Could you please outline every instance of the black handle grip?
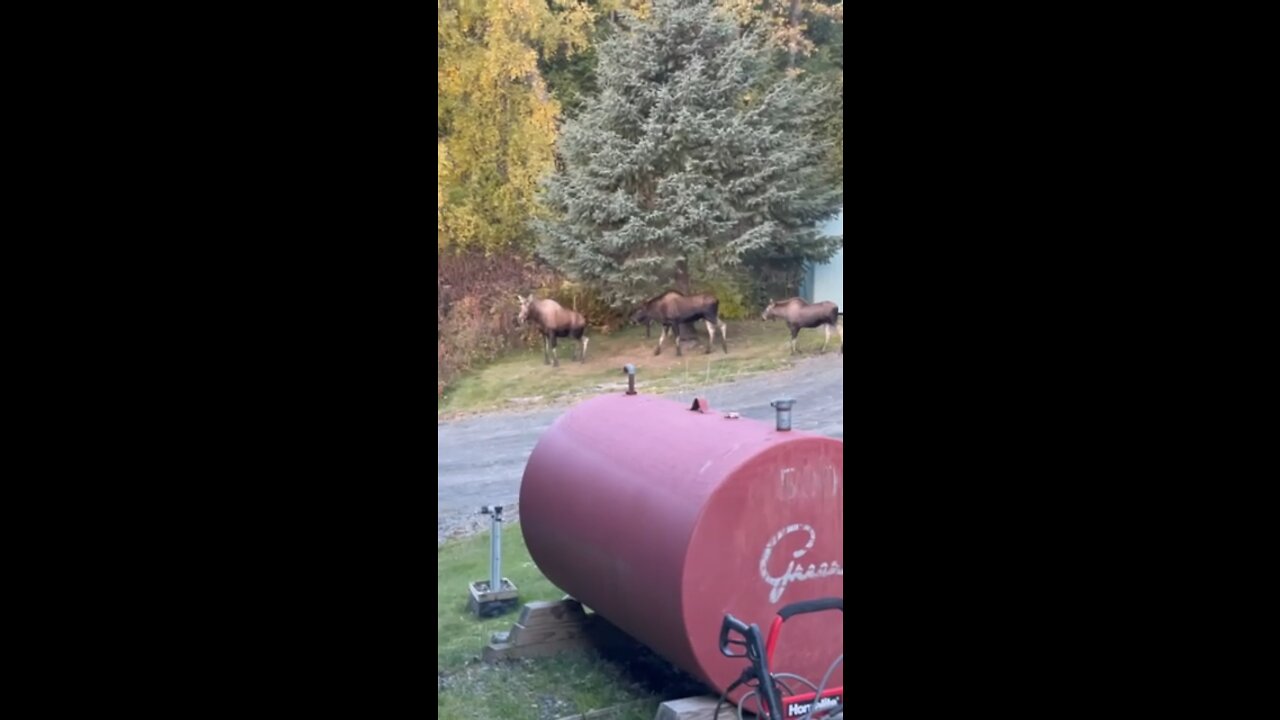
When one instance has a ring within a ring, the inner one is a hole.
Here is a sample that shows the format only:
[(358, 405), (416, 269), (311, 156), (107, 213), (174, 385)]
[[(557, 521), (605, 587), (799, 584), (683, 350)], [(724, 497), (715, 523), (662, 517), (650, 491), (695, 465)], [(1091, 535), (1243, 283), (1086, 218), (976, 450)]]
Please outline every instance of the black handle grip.
[(832, 597), (798, 602), (787, 605), (778, 611), (778, 616), (784, 621), (795, 615), (832, 610), (838, 610), (843, 612), (843, 598), (836, 598)]
[[(751, 627), (731, 615), (726, 614), (720, 632), (719, 647), (723, 655), (733, 658), (744, 657), (747, 653), (738, 654), (732, 651), (731, 645), (747, 646)], [(743, 639), (741, 640), (730, 640), (730, 632), (737, 632)]]

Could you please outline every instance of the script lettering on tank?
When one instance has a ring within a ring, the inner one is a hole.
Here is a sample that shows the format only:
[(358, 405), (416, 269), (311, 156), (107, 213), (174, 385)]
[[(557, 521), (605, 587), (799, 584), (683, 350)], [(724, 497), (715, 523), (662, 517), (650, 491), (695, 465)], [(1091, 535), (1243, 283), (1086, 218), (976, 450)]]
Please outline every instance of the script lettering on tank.
[[(812, 526), (805, 524), (791, 524), (776, 533), (767, 541), (761, 556), (759, 566), (761, 576), (765, 583), (771, 587), (770, 602), (775, 603), (779, 602), (785, 590), (791, 583), (833, 576), (843, 576), (843, 570), (839, 562), (833, 561), (805, 565), (797, 562), (813, 548), (818, 535)], [(775, 577), (770, 574), (769, 563), (775, 549), (789, 534), (804, 532), (809, 536), (805, 546), (792, 553), (792, 558), (782, 575)]]

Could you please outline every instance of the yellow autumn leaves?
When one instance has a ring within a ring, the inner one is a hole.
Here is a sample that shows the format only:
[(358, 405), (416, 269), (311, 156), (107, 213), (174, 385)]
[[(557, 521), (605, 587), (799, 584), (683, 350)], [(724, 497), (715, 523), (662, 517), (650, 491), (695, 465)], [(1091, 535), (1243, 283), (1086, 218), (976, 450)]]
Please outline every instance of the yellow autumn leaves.
[[(539, 59), (574, 55), (589, 48), (604, 20), (626, 10), (647, 17), (651, 0), (437, 0), (438, 34), (437, 82), (438, 132), (438, 248), (477, 248), (489, 251), (530, 246), (528, 221), (535, 213), (539, 180), (554, 168), (554, 145), (562, 109), (539, 71)], [(721, 7), (735, 14), (743, 25), (763, 28), (773, 44), (804, 56), (813, 46), (805, 36), (806, 20), (820, 15), (843, 20), (843, 6), (805, 0), (718, 0)]]
[(587, 46), (595, 16), (589, 5), (578, 0), (457, 0), (438, 0), (438, 247), (475, 247), (490, 250), (525, 244), (528, 232), (526, 224), (533, 211), (538, 180), (553, 167), (553, 147), (560, 107), (548, 91), (538, 69), (539, 53), (576, 52)]

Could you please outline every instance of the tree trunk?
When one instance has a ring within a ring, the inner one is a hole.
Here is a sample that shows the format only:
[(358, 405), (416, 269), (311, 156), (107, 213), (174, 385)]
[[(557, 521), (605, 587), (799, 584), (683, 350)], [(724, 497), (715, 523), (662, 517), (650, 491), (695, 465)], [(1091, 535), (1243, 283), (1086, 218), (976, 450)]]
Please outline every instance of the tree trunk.
[(790, 15), (790, 26), (791, 36), (789, 40), (789, 68), (794, 70), (798, 51), (798, 37), (801, 15), (801, 0), (791, 0)]
[[(676, 264), (675, 279), (676, 290), (686, 295), (690, 295), (691, 287), (687, 260), (679, 260)], [(677, 329), (677, 342), (684, 340), (690, 340), (693, 336), (693, 328), (687, 323), (681, 323)]]

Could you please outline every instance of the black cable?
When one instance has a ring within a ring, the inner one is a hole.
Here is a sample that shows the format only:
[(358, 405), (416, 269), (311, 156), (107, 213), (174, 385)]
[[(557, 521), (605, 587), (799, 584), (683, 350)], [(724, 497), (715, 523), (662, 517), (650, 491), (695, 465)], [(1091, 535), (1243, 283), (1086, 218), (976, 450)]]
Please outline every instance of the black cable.
[(759, 695), (754, 690), (744, 695), (737, 707), (737, 712), (738, 720), (745, 720), (744, 715), (743, 717), (744, 708), (748, 698), (755, 696), (757, 704), (757, 711), (755, 714), (757, 718), (763, 717), (763, 713), (759, 711), (761, 710)]
[(779, 680), (776, 679), (785, 677), (800, 681), (815, 693), (818, 692), (818, 687), (803, 677), (793, 673), (778, 673), (773, 676), (778, 684), (783, 686), (789, 695), (795, 695), (794, 691)]
[(823, 691), (825, 691), (827, 684), (835, 670), (843, 661), (843, 655), (840, 655), (832, 664), (824, 675), (818, 687), (815, 691), (815, 698), (803, 720), (810, 720), (817, 709)]

